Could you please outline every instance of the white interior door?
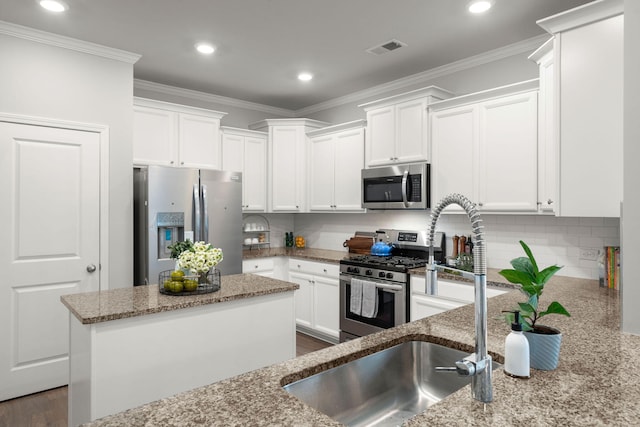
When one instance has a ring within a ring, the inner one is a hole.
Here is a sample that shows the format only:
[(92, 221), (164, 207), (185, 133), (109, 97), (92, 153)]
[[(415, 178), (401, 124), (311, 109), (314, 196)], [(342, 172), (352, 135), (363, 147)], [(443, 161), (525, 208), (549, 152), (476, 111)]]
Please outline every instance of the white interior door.
[(0, 210), (0, 223), (4, 228), (2, 243), (0, 247), (0, 350), (0, 401), (66, 384), (68, 380), (68, 311), (59, 300), (61, 295), (99, 289), (99, 236), (100, 138), (99, 133), (22, 124), (0, 122), (0, 199), (5, 207)]

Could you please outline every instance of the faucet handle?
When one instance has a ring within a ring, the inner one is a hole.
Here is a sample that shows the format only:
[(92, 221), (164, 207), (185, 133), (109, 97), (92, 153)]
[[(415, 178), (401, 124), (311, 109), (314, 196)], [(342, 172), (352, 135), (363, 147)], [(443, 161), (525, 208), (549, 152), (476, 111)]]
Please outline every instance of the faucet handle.
[(455, 362), (455, 367), (436, 367), (435, 370), (439, 372), (454, 372), (461, 376), (474, 376), (479, 374), (486, 369), (488, 364), (486, 359), (475, 361), (476, 354), (473, 353), (461, 360)]

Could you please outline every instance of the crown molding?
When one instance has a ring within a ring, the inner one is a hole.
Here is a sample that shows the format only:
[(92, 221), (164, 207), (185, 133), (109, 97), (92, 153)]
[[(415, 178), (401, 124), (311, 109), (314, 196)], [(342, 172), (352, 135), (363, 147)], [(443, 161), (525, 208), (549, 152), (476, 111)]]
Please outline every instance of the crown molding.
[(184, 98), (220, 104), (228, 106), (253, 110), (286, 117), (295, 117), (295, 112), (292, 110), (285, 109), (223, 96), (203, 92), (194, 90), (181, 88), (138, 79), (134, 79), (134, 89), (145, 90), (160, 94), (179, 96)]
[(433, 79), (453, 73), (461, 71), (519, 54), (528, 53), (535, 50), (549, 38), (548, 34), (544, 34), (523, 41), (489, 51), (429, 70), (383, 84), (324, 102), (309, 106), (295, 111), (296, 116), (303, 116), (320, 111), (350, 103), (357, 103), (368, 98), (395, 90), (400, 90), (409, 86), (428, 82)]
[(2, 34), (35, 42), (80, 52), (132, 64), (137, 62), (141, 56), (137, 54), (118, 49), (112, 48), (97, 44), (47, 32), (15, 24), (3, 21), (0, 21), (0, 34)]
[(438, 111), (452, 107), (456, 107), (493, 99), (510, 95), (515, 95), (538, 90), (539, 86), (539, 78), (528, 80), (507, 85), (460, 96), (436, 102), (429, 105), (428, 107), (430, 111)]
[(624, 0), (598, 0), (537, 21), (538, 25), (549, 33), (554, 34), (561, 32), (566, 31), (588, 24), (616, 16), (624, 13)]

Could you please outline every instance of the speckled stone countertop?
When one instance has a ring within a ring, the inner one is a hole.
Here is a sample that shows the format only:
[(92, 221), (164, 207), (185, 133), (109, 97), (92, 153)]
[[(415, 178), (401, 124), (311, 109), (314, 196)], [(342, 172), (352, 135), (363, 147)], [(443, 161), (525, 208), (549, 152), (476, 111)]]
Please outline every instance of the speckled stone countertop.
[(272, 248), (266, 248), (250, 250), (243, 250), (243, 260), (251, 259), (280, 256), (300, 258), (315, 261), (333, 263), (337, 263), (342, 259), (351, 255), (346, 250), (342, 251), (307, 248), (295, 248), (276, 247)]
[[(406, 422), (406, 426), (501, 426), (524, 425), (547, 426), (591, 426), (600, 425), (627, 426), (640, 424), (640, 371), (636, 366), (640, 356), (640, 337), (619, 332), (620, 305), (616, 291), (600, 288), (596, 281), (555, 276), (546, 287), (542, 303), (559, 300), (572, 313), (572, 317), (550, 316), (544, 324), (558, 328), (564, 333), (559, 367), (553, 371), (533, 371), (529, 380), (516, 379), (506, 376), (501, 368), (495, 371), (493, 381), (494, 401), (486, 406), (472, 399), (469, 385)], [(471, 304), (444, 313), (338, 345), (119, 413), (87, 424), (92, 427), (107, 427), (127, 425), (144, 426), (330, 426), (339, 424), (285, 392), (282, 385), (405, 341), (416, 339), (439, 342), (468, 351), (474, 343), (474, 310)], [(498, 362), (502, 361), (505, 340), (509, 327), (497, 318), (501, 310), (511, 309), (523, 296), (515, 290), (490, 299), (488, 303), (488, 348)]]
[(222, 276), (220, 290), (211, 293), (196, 295), (174, 296), (161, 294), (158, 289), (158, 285), (141, 286), (95, 292), (73, 294), (62, 296), (61, 301), (82, 324), (91, 324), (167, 311), (259, 296), (269, 294), (298, 290), (299, 285), (270, 278), (249, 274), (234, 275)]

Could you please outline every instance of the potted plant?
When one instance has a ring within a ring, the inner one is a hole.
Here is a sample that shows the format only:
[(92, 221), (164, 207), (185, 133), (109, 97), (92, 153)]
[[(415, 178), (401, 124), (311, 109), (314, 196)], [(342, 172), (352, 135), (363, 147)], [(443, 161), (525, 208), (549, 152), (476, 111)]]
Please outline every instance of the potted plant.
[[(527, 301), (518, 303), (522, 328), (530, 344), (530, 363), (532, 368), (543, 370), (554, 370), (558, 364), (561, 340), (562, 336), (559, 330), (537, 323), (540, 319), (548, 315), (554, 314), (570, 316), (569, 312), (557, 301), (551, 302), (545, 310), (540, 304), (540, 299), (545, 285), (551, 277), (563, 267), (553, 265), (540, 270), (530, 248), (521, 239), (520, 243), (527, 256), (515, 258), (511, 262), (513, 269), (505, 269), (498, 272), (510, 282), (519, 285), (519, 289), (527, 296)], [(509, 323), (513, 323), (513, 313), (505, 314), (505, 318)]]

